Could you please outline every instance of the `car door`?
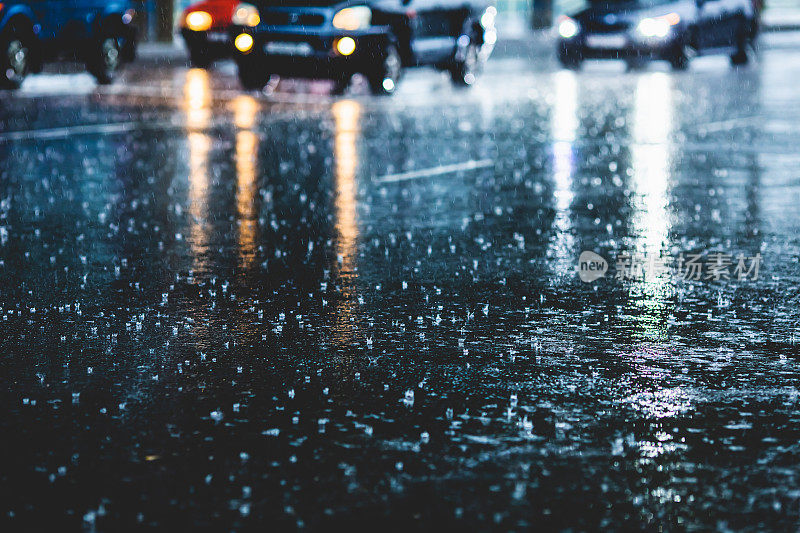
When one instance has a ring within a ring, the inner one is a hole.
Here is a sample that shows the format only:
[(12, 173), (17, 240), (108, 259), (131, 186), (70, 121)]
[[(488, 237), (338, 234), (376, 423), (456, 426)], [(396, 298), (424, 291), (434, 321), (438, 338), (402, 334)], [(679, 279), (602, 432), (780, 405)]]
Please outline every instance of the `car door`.
[(727, 23), (726, 36), (729, 45), (736, 46), (743, 33), (746, 35), (750, 27), (748, 22), (752, 16), (753, 9), (751, 0), (726, 0), (726, 6), (725, 15)]
[(428, 64), (446, 61), (453, 52), (456, 38), (453, 27), (453, 14), (457, 7), (455, 0), (410, 0), (409, 5), (414, 16), (410, 20), (412, 37), (411, 42), (411, 48), (415, 59), (418, 64)]
[(743, 16), (739, 0), (718, 0), (721, 5), (721, 20), (718, 37), (720, 46), (732, 46), (735, 44), (738, 30)]
[(372, 9), (372, 24), (378, 26), (388, 26), (396, 39), (405, 65), (414, 62), (413, 52), (411, 48), (412, 28), (415, 24), (416, 12), (410, 5), (410, 0), (374, 0), (368, 4)]
[(725, 0), (699, 0), (698, 5), (697, 42), (700, 49), (708, 49), (725, 45), (725, 31), (724, 4)]

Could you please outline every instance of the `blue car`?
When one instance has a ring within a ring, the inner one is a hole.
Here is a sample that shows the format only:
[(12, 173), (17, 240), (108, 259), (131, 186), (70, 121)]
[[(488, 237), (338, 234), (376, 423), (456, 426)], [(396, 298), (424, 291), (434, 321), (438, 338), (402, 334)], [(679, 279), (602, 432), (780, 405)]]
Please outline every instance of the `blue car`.
[(742, 65), (748, 62), (748, 54), (758, 33), (758, 19), (751, 0), (590, 0), (588, 8), (570, 17), (564, 16), (559, 19), (557, 29), (559, 36), (557, 51), (560, 62), (567, 68), (578, 68), (584, 59), (625, 59), (630, 67), (638, 67), (652, 59), (668, 61), (675, 70), (686, 70), (692, 58), (698, 55), (728, 54), (733, 65)]
[(246, 89), (261, 89), (275, 75), (334, 79), (334, 92), (341, 93), (346, 89), (353, 74), (364, 74), (373, 94), (384, 95), (393, 93), (404, 69), (408, 67), (429, 66), (448, 72), (456, 85), (471, 85), (491, 52), (496, 40), (494, 21), (497, 10), (486, 0), (253, 0), (238, 5), (233, 14), (233, 40), (240, 81)]
[(0, 0), (0, 89), (17, 89), (28, 74), (41, 71), (44, 63), (61, 59), (76, 59), (85, 63), (87, 69), (101, 85), (111, 83), (122, 64), (133, 59), (135, 55), (136, 33), (133, 23), (135, 13), (129, 0)]

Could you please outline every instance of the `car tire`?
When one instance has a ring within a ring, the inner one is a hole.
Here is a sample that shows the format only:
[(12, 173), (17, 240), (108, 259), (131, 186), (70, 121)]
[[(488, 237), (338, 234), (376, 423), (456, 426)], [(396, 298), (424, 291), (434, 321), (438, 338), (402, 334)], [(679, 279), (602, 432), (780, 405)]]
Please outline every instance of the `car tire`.
[(375, 66), (373, 70), (367, 74), (367, 80), (371, 93), (375, 95), (390, 95), (394, 93), (403, 71), (402, 60), (397, 46), (393, 42), (386, 45), (379, 64)]
[(333, 85), (331, 89), (331, 95), (338, 96), (344, 95), (350, 85), (352, 78), (352, 76), (348, 74), (343, 74), (333, 79)]
[(737, 39), (735, 51), (730, 57), (731, 64), (735, 67), (746, 65), (749, 61), (748, 48), (750, 44), (750, 39), (749, 35), (751, 32), (746, 23), (743, 22), (740, 29), (737, 33)]
[(204, 69), (210, 67), (211, 61), (208, 52), (204, 47), (196, 46), (189, 48), (189, 60), (191, 68), (202, 68)]
[(580, 70), (582, 63), (582, 58), (578, 54), (570, 52), (566, 50), (559, 50), (558, 55), (558, 59), (563, 68), (570, 70)]
[(30, 71), (34, 38), (25, 31), (20, 31), (13, 27), (10, 27), (0, 35), (0, 89), (11, 90), (19, 88), (25, 78)]
[(469, 43), (463, 50), (463, 57), (456, 60), (449, 70), (453, 84), (460, 87), (467, 87), (474, 84), (480, 71), (481, 64), (478, 44), (477, 46), (471, 38)]
[(736, 67), (741, 66), (748, 64), (749, 60), (749, 56), (746, 50), (738, 50), (730, 56), (731, 65)]
[(93, 75), (100, 85), (107, 85), (112, 83), (116, 77), (123, 63), (121, 42), (124, 38), (119, 32), (111, 30), (102, 32), (99, 37), (90, 47), (86, 64), (88, 72)]
[(644, 70), (648, 66), (649, 62), (646, 58), (638, 57), (634, 57), (626, 60), (625, 62), (626, 66), (626, 70), (630, 72), (634, 72)]
[(684, 71), (688, 69), (692, 59), (697, 55), (695, 50), (691, 45), (684, 43), (680, 43), (676, 48), (668, 59), (669, 62), (672, 69), (676, 71)]
[(257, 58), (247, 56), (239, 60), (237, 66), (238, 76), (240, 83), (245, 90), (255, 90), (260, 91), (264, 89), (271, 79), (272, 75), (266, 68), (266, 58)]

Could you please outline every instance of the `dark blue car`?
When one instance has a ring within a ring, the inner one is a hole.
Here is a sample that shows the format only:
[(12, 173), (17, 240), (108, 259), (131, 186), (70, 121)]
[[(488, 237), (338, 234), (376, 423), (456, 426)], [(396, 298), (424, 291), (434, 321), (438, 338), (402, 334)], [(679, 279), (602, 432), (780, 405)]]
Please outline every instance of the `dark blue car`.
[(748, 52), (757, 35), (758, 21), (752, 0), (590, 0), (588, 8), (570, 17), (560, 17), (557, 28), (559, 36), (557, 53), (560, 61), (566, 68), (578, 68), (584, 59), (625, 59), (631, 67), (637, 67), (652, 59), (668, 60), (674, 69), (681, 70), (688, 68), (690, 60), (697, 55), (728, 54), (734, 66), (748, 63)]
[(129, 0), (0, 0), (0, 89), (13, 89), (18, 88), (27, 74), (40, 72), (44, 63), (61, 59), (76, 59), (85, 63), (87, 70), (102, 84), (111, 83), (122, 64), (133, 59), (135, 55), (136, 33), (133, 23), (135, 13)]
[(248, 89), (261, 89), (273, 74), (291, 76), (334, 79), (337, 94), (345, 90), (353, 74), (359, 73), (365, 76), (373, 94), (393, 94), (404, 68), (419, 66), (431, 66), (450, 73), (454, 84), (471, 86), (497, 40), (494, 22), (496, 10), (487, 0), (252, 0), (238, 5), (232, 17), (235, 54), (241, 84)]

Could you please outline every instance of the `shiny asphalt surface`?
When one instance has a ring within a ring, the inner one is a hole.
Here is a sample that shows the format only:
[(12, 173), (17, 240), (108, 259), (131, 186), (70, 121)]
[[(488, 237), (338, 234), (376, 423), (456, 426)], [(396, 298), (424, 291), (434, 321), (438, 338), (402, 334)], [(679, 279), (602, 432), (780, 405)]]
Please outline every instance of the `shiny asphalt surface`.
[[(800, 262), (800, 46), (763, 49), (754, 64), (734, 71), (725, 58), (700, 59), (685, 73), (671, 73), (664, 64), (631, 73), (615, 63), (589, 64), (580, 72), (560, 71), (551, 56), (493, 59), (477, 86), (464, 92), (432, 71), (409, 72), (393, 98), (373, 98), (358, 85), (344, 97), (329, 97), (326, 82), (282, 81), (263, 95), (240, 91), (230, 63), (205, 71), (178, 65), (133, 64), (119, 84), (99, 88), (84, 74), (32, 76), (20, 92), (0, 99), (0, 433), (2, 438), (0, 522), (15, 530), (45, 525), (103, 531), (147, 527), (239, 530), (350, 527), (499, 529), (798, 529), (800, 465), (798, 326)], [(729, 278), (689, 279), (672, 269), (619, 278), (615, 262), (628, 251), (652, 260), (721, 253), (733, 257)], [(577, 277), (578, 256), (589, 249), (611, 263), (605, 277), (586, 284)], [(760, 258), (759, 273), (736, 280), (737, 255)]]

